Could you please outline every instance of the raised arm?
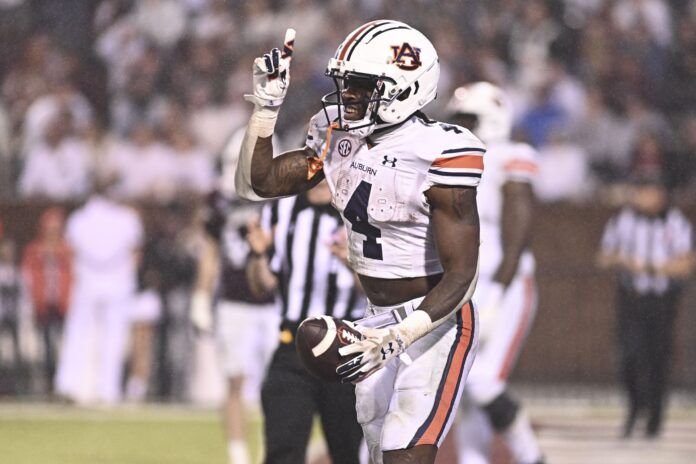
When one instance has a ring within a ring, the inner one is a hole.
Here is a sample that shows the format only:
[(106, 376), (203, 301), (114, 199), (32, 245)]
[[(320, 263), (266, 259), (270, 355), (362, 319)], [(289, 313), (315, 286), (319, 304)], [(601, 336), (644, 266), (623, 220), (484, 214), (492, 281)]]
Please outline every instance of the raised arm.
[(253, 151), (251, 167), (251, 183), (254, 191), (260, 198), (271, 198), (294, 195), (310, 189), (324, 178), (323, 171), (319, 171), (313, 177), (309, 178), (310, 168), (310, 163), (317, 158), (313, 150), (307, 147), (300, 149), (286, 152), (274, 158), (271, 137), (258, 138)]
[(235, 174), (235, 188), (238, 195), (249, 200), (255, 200), (292, 195), (307, 190), (324, 178), (313, 149), (307, 148), (292, 151), (273, 157), (272, 137), (277, 119), (279, 109), (287, 92), (290, 80), (290, 66), (294, 44), (295, 31), (289, 28), (286, 32), (284, 48), (282, 52), (277, 48), (262, 57), (256, 58), (253, 65), (253, 94), (245, 95), (245, 99), (254, 103), (254, 109), (249, 121), (242, 145)]

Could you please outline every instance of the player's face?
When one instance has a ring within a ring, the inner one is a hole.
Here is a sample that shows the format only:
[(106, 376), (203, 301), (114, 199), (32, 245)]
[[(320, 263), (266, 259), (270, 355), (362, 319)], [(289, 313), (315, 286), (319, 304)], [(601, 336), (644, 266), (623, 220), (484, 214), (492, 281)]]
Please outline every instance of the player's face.
[(341, 92), (341, 97), (343, 101), (345, 109), (345, 118), (348, 120), (359, 120), (364, 118), (370, 101), (373, 95), (375, 87), (375, 83), (367, 79), (362, 79), (355, 78), (351, 79), (346, 79), (344, 83), (344, 88)]
[(668, 195), (666, 189), (659, 185), (647, 184), (634, 189), (632, 200), (635, 208), (644, 213), (651, 215), (659, 214), (667, 207), (668, 201)]

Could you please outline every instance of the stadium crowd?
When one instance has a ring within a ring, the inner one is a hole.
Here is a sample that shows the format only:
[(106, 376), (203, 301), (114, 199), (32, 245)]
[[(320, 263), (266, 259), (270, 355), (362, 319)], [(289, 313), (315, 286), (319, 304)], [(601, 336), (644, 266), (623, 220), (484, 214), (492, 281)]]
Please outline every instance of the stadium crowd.
[[(251, 87), (251, 63), (256, 55), (278, 44), (287, 26), (298, 29), (291, 88), (278, 125), (281, 147), (294, 147), (304, 139), (304, 122), (318, 110), (320, 96), (332, 90), (332, 83), (322, 75), (327, 61), (348, 31), (370, 19), (390, 17), (412, 24), (433, 40), (441, 59), (440, 95), (445, 97), (463, 83), (487, 79), (505, 88), (514, 99), (517, 138), (532, 143), (541, 153), (538, 193), (542, 201), (612, 199), (617, 186), (637, 172), (658, 172), (685, 198), (696, 193), (696, 2), (687, 0), (494, 0), (399, 0), (324, 1), (314, 0), (107, 0), (88, 2), (76, 0), (0, 0), (0, 205), (0, 339), (9, 333), (11, 342), (0, 341), (0, 366), (21, 373), (13, 386), (2, 380), (0, 390), (21, 393), (41, 391), (53, 382), (29, 382), (27, 356), (46, 360), (46, 377), (52, 377), (58, 337), (55, 333), (66, 311), (69, 281), (81, 278), (67, 271), (63, 217), (95, 193), (96, 180), (110, 178), (113, 197), (138, 209), (145, 232), (137, 247), (141, 249), (140, 288), (156, 292), (162, 306), (149, 321), (155, 328), (156, 367), (151, 396), (186, 399), (193, 328), (186, 317), (197, 246), (197, 204), (214, 187), (226, 141), (245, 124), (250, 108), (241, 96)], [(33, 259), (40, 249), (53, 250), (52, 280), (44, 283)], [(46, 347), (43, 352), (20, 338), (31, 329)], [(444, 116), (446, 97), (432, 104), (432, 117)]]

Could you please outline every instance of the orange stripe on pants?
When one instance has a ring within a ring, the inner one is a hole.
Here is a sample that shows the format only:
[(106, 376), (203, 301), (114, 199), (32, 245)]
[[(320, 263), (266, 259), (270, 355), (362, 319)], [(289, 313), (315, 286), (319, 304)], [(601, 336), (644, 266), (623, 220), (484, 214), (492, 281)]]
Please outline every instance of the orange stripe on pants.
[(473, 318), (472, 309), (469, 302), (462, 308), (462, 321), (461, 336), (459, 342), (456, 347), (448, 372), (443, 373), (446, 377), (436, 412), (426, 430), (415, 445), (430, 445), (437, 444), (440, 435), (448, 420), (452, 405), (456, 398), (459, 382), (465, 362), (473, 337)]
[(528, 328), (532, 314), (533, 302), (533, 279), (529, 277), (524, 278), (525, 297), (523, 313), (512, 342), (509, 347), (501, 370), (498, 376), (499, 380), (505, 381), (509, 375), (515, 359), (519, 353), (520, 347)]

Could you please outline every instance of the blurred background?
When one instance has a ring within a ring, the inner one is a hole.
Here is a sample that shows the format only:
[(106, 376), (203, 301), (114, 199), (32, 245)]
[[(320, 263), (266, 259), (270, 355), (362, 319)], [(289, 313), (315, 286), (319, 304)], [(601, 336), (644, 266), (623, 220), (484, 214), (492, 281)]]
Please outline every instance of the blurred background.
[[(163, 421), (165, 433), (151, 443), (162, 450), (175, 437), (192, 443), (185, 452), (151, 461), (117, 454), (113, 461), (43, 459), (36, 448), (16, 446), (11, 462), (198, 462), (196, 451), (225, 454), (215, 414), (181, 405), (215, 406), (222, 396), (221, 379), (215, 373), (214, 352), (189, 320), (189, 304), (201, 234), (200, 205), (215, 185), (227, 141), (244, 126), (251, 109), (241, 96), (250, 89), (253, 58), (279, 44), (287, 27), (298, 29), (291, 85), (277, 128), (279, 146), (289, 149), (303, 145), (307, 120), (320, 109), (320, 96), (334, 89), (323, 73), (328, 59), (348, 32), (370, 19), (387, 18), (404, 21), (424, 32), (434, 43), (441, 60), (440, 96), (426, 111), (432, 118), (444, 118), (444, 106), (455, 87), (479, 80), (494, 82), (509, 92), (515, 108), (515, 138), (532, 144), (540, 153), (537, 215), (532, 246), (538, 262), (539, 313), (512, 381), (529, 404), (551, 462), (610, 462), (581, 458), (584, 449), (623, 445), (601, 442), (601, 435), (615, 435), (622, 418), (615, 349), (614, 276), (594, 264), (606, 221), (631, 195), (626, 182), (638, 173), (659, 171), (675, 202), (692, 222), (696, 221), (696, 2), (689, 0), (488, 0), (442, 1), (390, 0), (331, 1), (307, 0), (0, 0), (0, 400), (0, 431), (46, 430), (55, 432), (55, 418), (87, 423), (104, 416), (119, 424)], [(72, 300), (114, 275), (87, 275), (74, 267), (75, 246), (139, 250), (138, 285), (123, 291), (137, 296), (139, 310), (114, 309), (135, 315), (114, 319), (129, 331), (129, 355), (116, 373), (95, 367), (92, 379), (64, 380), (99, 385), (100, 376), (118, 375), (123, 390), (100, 396), (87, 388), (77, 403), (90, 406), (142, 403), (174, 404), (174, 410), (150, 405), (154, 414), (84, 410), (74, 414), (45, 402), (58, 400), (53, 387), (56, 367), (65, 352), (63, 323)], [(672, 400), (667, 420), (668, 438), (646, 462), (689, 462), (696, 433), (696, 290), (690, 277), (678, 311), (671, 372)], [(115, 199), (138, 212), (122, 230), (69, 219), (72, 212), (99, 193), (105, 178)], [(177, 431), (183, 420), (206, 425), (194, 433)], [(49, 264), (34, 257), (49, 249)], [(105, 240), (87, 244), (95, 233)], [(645, 448), (629, 451), (645, 457)]]

